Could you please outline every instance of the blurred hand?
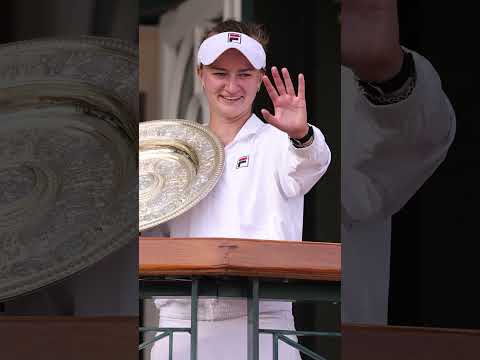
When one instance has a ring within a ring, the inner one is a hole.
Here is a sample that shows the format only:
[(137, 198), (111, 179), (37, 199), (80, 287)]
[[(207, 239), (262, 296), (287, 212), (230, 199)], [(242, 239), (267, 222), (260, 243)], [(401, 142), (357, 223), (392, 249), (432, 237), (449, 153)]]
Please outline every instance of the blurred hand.
[(295, 90), (288, 71), (285, 67), (282, 70), (284, 80), (282, 80), (276, 67), (272, 67), (272, 76), (274, 80), (276, 89), (272, 84), (268, 76), (264, 75), (262, 79), (268, 93), (274, 106), (274, 115), (265, 109), (261, 110), (263, 117), (273, 126), (287, 133), (290, 137), (298, 139), (306, 136), (308, 132), (307, 115), (305, 96), (305, 85), (303, 73), (298, 75), (298, 97), (295, 93)]
[(341, 63), (350, 68), (361, 79), (367, 81), (382, 81), (390, 79), (400, 71), (403, 59), (403, 54), (399, 40), (399, 26), (396, 0), (341, 0), (341, 13), (340, 17), (341, 25)]

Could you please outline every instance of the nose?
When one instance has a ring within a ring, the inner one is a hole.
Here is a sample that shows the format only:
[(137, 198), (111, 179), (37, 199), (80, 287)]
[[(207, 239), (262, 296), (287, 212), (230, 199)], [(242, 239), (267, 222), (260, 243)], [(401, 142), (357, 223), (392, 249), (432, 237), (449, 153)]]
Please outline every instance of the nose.
[(237, 80), (235, 76), (229, 76), (226, 83), (225, 88), (229, 93), (235, 93), (238, 89), (239, 85)]

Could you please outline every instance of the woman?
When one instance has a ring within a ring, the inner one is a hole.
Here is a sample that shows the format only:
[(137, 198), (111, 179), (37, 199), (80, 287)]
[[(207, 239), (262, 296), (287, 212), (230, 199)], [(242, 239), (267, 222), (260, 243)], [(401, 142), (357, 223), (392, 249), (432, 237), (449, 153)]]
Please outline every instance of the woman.
[[(296, 94), (287, 69), (282, 69), (283, 79), (276, 67), (271, 68), (275, 87), (265, 74), (267, 36), (259, 26), (230, 20), (221, 23), (208, 32), (198, 51), (198, 75), (208, 101), (210, 113), (209, 126), (225, 146), (225, 169), (215, 188), (194, 208), (149, 233), (154, 236), (165, 230), (162, 234), (174, 237), (224, 237), (302, 241), (303, 197), (324, 174), (330, 162), (330, 151), (320, 130), (308, 124), (305, 97), (304, 75), (298, 75), (298, 93)], [(246, 359), (246, 330), (247, 322), (246, 299), (200, 299), (198, 314), (199, 323), (198, 360)], [(260, 327), (295, 330), (291, 302), (260, 302)], [(185, 300), (157, 299), (155, 303), (160, 312), (160, 327), (190, 327), (190, 302)], [(252, 111), (252, 103), (263, 82), (274, 105), (274, 115), (262, 108), (262, 115), (269, 124), (262, 122)], [(174, 336), (174, 360), (188, 360), (190, 353), (190, 339), (188, 334), (179, 333)], [(270, 335), (260, 335), (260, 359), (272, 359), (272, 340)], [(162, 339), (152, 347), (152, 359), (159, 360), (168, 357), (168, 339)], [(301, 360), (298, 351), (280, 342), (279, 356), (280, 360)]]

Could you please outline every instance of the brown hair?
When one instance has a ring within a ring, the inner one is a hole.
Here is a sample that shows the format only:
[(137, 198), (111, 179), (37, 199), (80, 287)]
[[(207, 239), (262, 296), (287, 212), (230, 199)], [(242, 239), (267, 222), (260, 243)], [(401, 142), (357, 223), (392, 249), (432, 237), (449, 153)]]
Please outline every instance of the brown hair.
[(217, 24), (209, 30), (206, 33), (202, 40), (203, 41), (208, 38), (216, 34), (224, 32), (237, 32), (245, 34), (251, 37), (259, 42), (263, 47), (266, 53), (269, 40), (269, 36), (264, 28), (264, 26), (259, 24), (242, 22), (230, 19)]

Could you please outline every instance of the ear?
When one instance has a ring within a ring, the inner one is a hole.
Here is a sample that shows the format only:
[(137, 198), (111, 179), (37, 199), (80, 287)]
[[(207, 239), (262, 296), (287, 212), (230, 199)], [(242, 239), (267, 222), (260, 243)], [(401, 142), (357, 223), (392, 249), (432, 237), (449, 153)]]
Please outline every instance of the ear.
[(263, 80), (262, 82), (262, 78), (265, 74), (265, 70), (263, 69), (258, 70), (260, 71), (259, 83), (257, 93), (259, 92), (262, 86)]
[(202, 65), (198, 65), (200, 66), (197, 66), (197, 75), (202, 85), (202, 88), (205, 88), (205, 85), (203, 79), (202, 80), (203, 72), (204, 70)]

